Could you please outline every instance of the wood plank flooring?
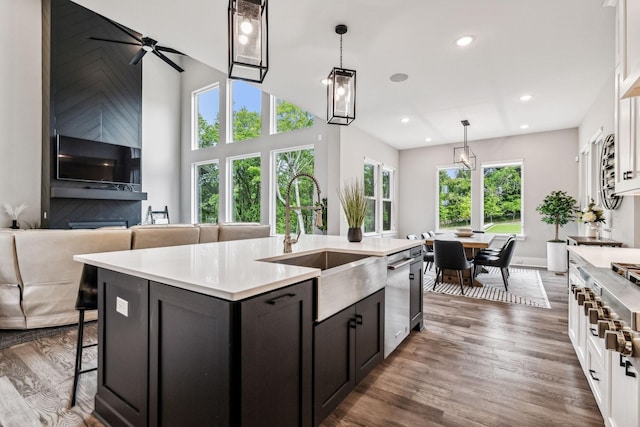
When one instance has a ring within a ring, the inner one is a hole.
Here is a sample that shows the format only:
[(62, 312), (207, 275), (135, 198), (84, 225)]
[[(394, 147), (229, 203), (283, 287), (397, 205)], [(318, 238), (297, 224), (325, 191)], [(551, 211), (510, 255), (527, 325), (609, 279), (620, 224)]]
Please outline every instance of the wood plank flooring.
[[(548, 309), (429, 293), (425, 294), (425, 330), (420, 333), (413, 332), (397, 350), (368, 376), (323, 423), (323, 427), (340, 426), (603, 426), (603, 421), (567, 336), (567, 310), (566, 277), (540, 271), (552, 308)], [(81, 376), (77, 406), (69, 410), (68, 403), (72, 384), (75, 349), (75, 330), (56, 336), (44, 338), (0, 351), (0, 427), (59, 426), (102, 426), (91, 414), (96, 386), (96, 371)], [(86, 367), (95, 362), (95, 349), (85, 351)], [(95, 324), (87, 332), (88, 337), (95, 338)]]

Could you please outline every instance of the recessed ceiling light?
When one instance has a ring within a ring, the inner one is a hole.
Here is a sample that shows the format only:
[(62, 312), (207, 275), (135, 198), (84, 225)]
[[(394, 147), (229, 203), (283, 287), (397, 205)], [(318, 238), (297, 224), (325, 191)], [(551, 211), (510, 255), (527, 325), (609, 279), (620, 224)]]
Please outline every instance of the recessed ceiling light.
[(401, 122), (406, 124), (407, 123), (408, 123), (410, 119), (407, 117), (403, 117), (402, 119), (401, 117)]
[(390, 76), (390, 80), (393, 82), (402, 82), (408, 79), (408, 75), (404, 73), (397, 73)]
[(526, 102), (532, 99), (532, 95), (528, 94), (527, 94), (520, 96), (520, 100), (524, 102)]
[(321, 82), (323, 85), (327, 85), (329, 84), (329, 80), (326, 78), (325, 78), (321, 80)]
[(528, 129), (529, 127), (529, 125), (527, 124), (523, 124), (519, 127), (522, 129)]
[(456, 44), (461, 47), (462, 47), (466, 46), (470, 44), (474, 41), (474, 37), (469, 35), (465, 36), (463, 36), (459, 38), (456, 40)]
[(426, 142), (431, 142), (432, 140), (433, 139), (428, 137), (426, 138), (425, 139)]

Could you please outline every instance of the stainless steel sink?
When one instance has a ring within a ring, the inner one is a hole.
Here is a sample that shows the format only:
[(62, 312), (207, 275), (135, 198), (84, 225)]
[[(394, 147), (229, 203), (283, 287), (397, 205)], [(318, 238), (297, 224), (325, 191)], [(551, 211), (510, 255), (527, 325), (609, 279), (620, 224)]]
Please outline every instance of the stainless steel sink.
[(315, 291), (316, 297), (316, 320), (321, 321), (383, 288), (386, 283), (386, 262), (385, 257), (374, 256), (327, 250), (312, 253), (288, 255), (264, 259), (262, 261), (320, 269), (321, 273), (318, 279)]

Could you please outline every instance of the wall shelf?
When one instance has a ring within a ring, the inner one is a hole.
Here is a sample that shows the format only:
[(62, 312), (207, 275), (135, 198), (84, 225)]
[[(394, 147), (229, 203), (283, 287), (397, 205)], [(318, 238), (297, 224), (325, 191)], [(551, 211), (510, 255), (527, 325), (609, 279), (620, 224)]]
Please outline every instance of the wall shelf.
[(85, 199), (104, 200), (119, 200), (134, 201), (147, 200), (147, 193), (143, 192), (110, 190), (90, 188), (62, 187), (51, 187), (51, 198)]

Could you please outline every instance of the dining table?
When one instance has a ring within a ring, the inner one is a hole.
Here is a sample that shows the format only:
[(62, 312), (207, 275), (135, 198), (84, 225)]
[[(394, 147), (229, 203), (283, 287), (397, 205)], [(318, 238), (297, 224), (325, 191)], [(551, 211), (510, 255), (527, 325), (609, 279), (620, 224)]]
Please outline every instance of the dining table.
[[(474, 233), (470, 236), (467, 237), (459, 236), (454, 232), (444, 232), (425, 239), (425, 244), (433, 247), (433, 242), (436, 240), (457, 241), (461, 242), (465, 250), (468, 259), (472, 259), (474, 257), (477, 250), (489, 247), (497, 235), (493, 233)], [(453, 270), (445, 270), (443, 276), (443, 281), (447, 283), (458, 283), (457, 273)], [(467, 270), (462, 272), (463, 274), (463, 284), (468, 286), (471, 279), (471, 272)], [(473, 278), (473, 286), (481, 287), (482, 283)]]

